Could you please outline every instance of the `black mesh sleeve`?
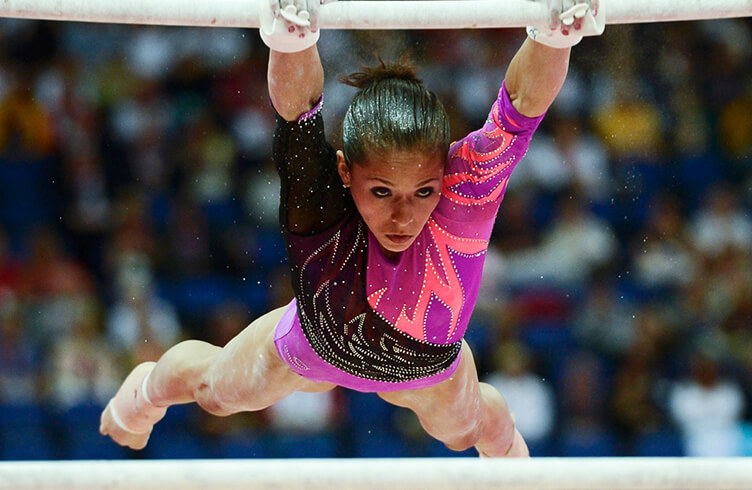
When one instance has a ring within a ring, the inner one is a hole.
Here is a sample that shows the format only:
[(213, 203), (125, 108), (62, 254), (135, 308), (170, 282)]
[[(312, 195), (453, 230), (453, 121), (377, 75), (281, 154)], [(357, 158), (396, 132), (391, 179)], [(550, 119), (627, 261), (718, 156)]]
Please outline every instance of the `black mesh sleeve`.
[(320, 113), (315, 113), (305, 120), (290, 122), (278, 116), (273, 138), (273, 158), (281, 180), (280, 224), (285, 230), (298, 235), (312, 235), (327, 230), (342, 220), (353, 208), (352, 197), (343, 186), (336, 169), (336, 154), (334, 148), (326, 141), (323, 121)]

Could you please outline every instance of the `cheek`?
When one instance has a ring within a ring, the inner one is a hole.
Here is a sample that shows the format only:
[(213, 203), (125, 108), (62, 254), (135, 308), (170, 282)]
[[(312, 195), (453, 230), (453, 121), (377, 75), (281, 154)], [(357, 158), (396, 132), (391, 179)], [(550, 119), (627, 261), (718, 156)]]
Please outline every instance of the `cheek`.
[(388, 210), (384, 200), (375, 199), (369, 191), (360, 191), (355, 190), (352, 194), (355, 204), (360, 214), (370, 229), (375, 230), (381, 222), (385, 221), (388, 214)]
[(425, 223), (436, 208), (440, 200), (440, 195), (434, 195), (436, 196), (429, 199), (423, 200), (418, 208), (418, 212), (421, 220)]

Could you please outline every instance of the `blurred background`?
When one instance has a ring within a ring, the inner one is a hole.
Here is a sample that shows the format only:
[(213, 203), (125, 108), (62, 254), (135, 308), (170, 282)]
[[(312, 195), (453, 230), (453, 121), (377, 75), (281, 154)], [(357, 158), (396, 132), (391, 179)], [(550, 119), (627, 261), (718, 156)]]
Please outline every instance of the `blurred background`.
[[(376, 396), (338, 389), (325, 394), (297, 394), (266, 411), (223, 418), (208, 416), (192, 405), (171, 408), (142, 453), (123, 449), (98, 434), (99, 412), (135, 362), (155, 359), (180, 339), (198, 338), (222, 345), (263, 312), (287, 303), (292, 297), (281, 236), (277, 229), (278, 181), (269, 157), (273, 118), (265, 83), (267, 52), (254, 30), (169, 28), (0, 20), (0, 459), (441, 456), (456, 455), (425, 435), (412, 413), (386, 405)], [(504, 392), (534, 456), (752, 456), (752, 22), (747, 19), (608, 27), (603, 38), (587, 39), (575, 48), (569, 80), (511, 180), (489, 248), (484, 283), (467, 338), (476, 353), (480, 376)], [(324, 116), (335, 147), (340, 119), (354, 92), (334, 80), (380, 55), (389, 60), (409, 52), (428, 87), (438, 93), (450, 113), (456, 140), (483, 124), (509, 61), (525, 37), (520, 30), (396, 32), (326, 31), (319, 45), (328, 75)]]

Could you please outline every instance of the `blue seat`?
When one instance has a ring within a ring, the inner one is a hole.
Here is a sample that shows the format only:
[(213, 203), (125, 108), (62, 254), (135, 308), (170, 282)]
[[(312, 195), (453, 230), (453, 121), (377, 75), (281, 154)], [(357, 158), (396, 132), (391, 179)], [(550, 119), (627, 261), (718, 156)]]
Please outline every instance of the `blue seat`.
[(360, 427), (364, 427), (369, 428), (374, 427), (387, 427), (391, 426), (396, 407), (388, 403), (373, 393), (363, 393), (352, 390), (345, 390), (344, 395), (346, 400), (345, 404), (348, 416), (348, 421), (355, 423)]
[(680, 436), (673, 430), (664, 428), (656, 431), (641, 435), (636, 439), (634, 450), (635, 456), (650, 457), (679, 457), (685, 455), (683, 445)]
[(56, 417), (65, 433), (65, 446), (59, 456), (66, 459), (123, 459), (128, 457), (128, 450), (112, 441), (109, 437), (102, 436), (99, 432), (100, 417), (103, 407), (97, 404), (85, 404), (72, 407), (61, 413)]
[(264, 458), (277, 457), (277, 451), (272, 441), (266, 435), (252, 432), (245, 432), (238, 434), (234, 434), (230, 436), (225, 436), (221, 438), (213, 444), (214, 453), (213, 456), (220, 458)]
[(607, 457), (616, 455), (616, 441), (614, 436), (603, 427), (580, 427), (565, 431), (559, 438), (559, 454), (556, 456), (571, 457)]
[(201, 315), (213, 310), (219, 305), (232, 298), (232, 286), (229, 280), (219, 275), (208, 275), (203, 277), (198, 277), (161, 283), (159, 289), (160, 294), (174, 305), (181, 314), (188, 315)]
[(240, 220), (243, 214), (240, 204), (236, 201), (232, 200), (216, 201), (202, 204), (201, 209), (206, 218), (209, 225), (212, 230), (219, 230), (232, 225)]
[(11, 232), (17, 232), (24, 228), (28, 229), (30, 223), (39, 224), (53, 222), (52, 214), (55, 208), (54, 201), (57, 190), (54, 185), (54, 175), (53, 162), (49, 160), (37, 160), (15, 161), (0, 158), (0, 221), (6, 225)]
[(264, 311), (268, 308), (269, 297), (271, 290), (267, 285), (268, 283), (267, 279), (259, 275), (257, 276), (247, 276), (244, 281), (239, 281), (236, 285), (236, 291), (235, 296), (245, 305), (250, 309), (257, 312)]
[(354, 450), (353, 457), (368, 458), (391, 458), (412, 457), (413, 453), (409, 445), (394, 431), (373, 428), (375, 429), (362, 429), (357, 431), (354, 435)]
[(5, 404), (0, 406), (0, 460), (34, 460), (51, 459), (56, 456), (56, 448), (47, 429), (47, 417), (41, 406), (32, 404)]
[(157, 430), (160, 424), (157, 424), (150, 438), (145, 451), (150, 458), (157, 459), (202, 459), (210, 456), (210, 450), (206, 442), (198, 435), (186, 430)]
[(275, 457), (286, 458), (334, 458), (338, 456), (338, 440), (333, 434), (327, 433), (308, 434), (304, 433), (284, 432), (275, 433), (270, 436), (271, 441), (275, 447)]
[(11, 426), (3, 429), (0, 435), (0, 460), (45, 460), (54, 459), (57, 454), (56, 447), (51, 438), (43, 427), (31, 426), (27, 427), (19, 426)]

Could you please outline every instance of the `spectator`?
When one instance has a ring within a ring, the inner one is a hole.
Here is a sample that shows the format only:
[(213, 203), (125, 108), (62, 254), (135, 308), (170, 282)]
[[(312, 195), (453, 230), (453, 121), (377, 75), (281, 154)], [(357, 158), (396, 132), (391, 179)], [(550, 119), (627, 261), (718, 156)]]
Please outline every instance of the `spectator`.
[(678, 200), (668, 195), (663, 195), (653, 200), (652, 208), (644, 229), (636, 235), (636, 242), (631, 245), (632, 260), (635, 266), (636, 281), (644, 288), (650, 291), (685, 287), (695, 279), (700, 271), (700, 264), (684, 234), (684, 220)]
[(709, 457), (730, 457), (741, 456), (743, 436), (741, 424), (744, 411), (744, 396), (740, 385), (733, 379), (721, 374), (717, 354), (698, 349), (692, 355), (690, 374), (684, 378), (672, 383), (669, 392), (669, 414), (682, 430), (686, 454), (690, 456)]
[(515, 186), (529, 179), (531, 184), (554, 193), (571, 188), (581, 189), (584, 195), (591, 200), (603, 201), (613, 193), (613, 183), (606, 150), (603, 144), (587, 131), (584, 123), (575, 117), (555, 113), (553, 119), (549, 120), (547, 126), (551, 128), (551, 135), (543, 134), (533, 140), (524, 164), (519, 168), (521, 175), (515, 175)]
[(595, 352), (616, 359), (626, 352), (634, 341), (635, 335), (635, 318), (636, 306), (623, 296), (616, 287), (615, 281), (600, 278), (593, 281), (592, 285), (586, 293), (584, 299), (575, 313), (574, 329), (573, 333), (582, 345)]
[(21, 265), (11, 253), (9, 239), (2, 227), (0, 227), (0, 295), (4, 291), (12, 292), (17, 290), (22, 272)]
[(116, 270), (118, 296), (107, 321), (107, 334), (111, 345), (129, 354), (135, 362), (157, 359), (170, 346), (177, 342), (182, 335), (179, 319), (172, 305), (157, 296), (149, 261), (144, 255), (130, 254), (122, 257)]
[(564, 192), (559, 196), (556, 219), (546, 231), (539, 247), (523, 251), (509, 256), (509, 271), (510, 279), (513, 283), (530, 285), (539, 282), (556, 284), (575, 289), (584, 285), (591, 274), (600, 268), (604, 268), (616, 257), (618, 245), (615, 234), (608, 223), (595, 216), (587, 207), (582, 197), (577, 193)]
[(73, 326), (76, 308), (82, 303), (90, 300), (95, 293), (95, 279), (83, 263), (66, 251), (62, 244), (60, 234), (50, 229), (40, 229), (31, 237), (31, 254), (25, 262), (19, 288), (20, 299), (26, 307), (29, 333), (35, 341), (40, 343), (43, 349), (54, 344), (60, 337), (68, 334)]
[(503, 393), (511, 411), (514, 415), (516, 427), (525, 438), (533, 456), (536, 452), (545, 454), (546, 448), (555, 425), (555, 403), (553, 390), (549, 382), (533, 371), (531, 355), (522, 344), (512, 342), (498, 345), (494, 358), (495, 370), (484, 380)]
[(117, 390), (118, 380), (123, 374), (118, 362), (119, 356), (107, 343), (102, 334), (99, 306), (92, 302), (83, 306), (77, 313), (75, 324), (70, 333), (59, 340), (52, 349), (46, 368), (45, 376), (49, 400), (57, 408), (68, 408), (80, 405), (93, 404), (104, 406), (113, 392)]
[(13, 293), (8, 290), (0, 290), (0, 404), (26, 404), (38, 402), (38, 395), (40, 384), (38, 363), (41, 357), (39, 345), (34, 342), (25, 331), (19, 303)]
[(752, 251), (752, 219), (747, 211), (740, 206), (737, 192), (728, 185), (719, 185), (710, 191), (704, 205), (695, 214), (692, 218), (689, 225), (689, 238), (691, 242), (704, 256), (717, 257), (729, 248), (740, 250), (748, 253)]
[(7, 96), (0, 103), (0, 153), (20, 153), (35, 157), (49, 156), (55, 149), (55, 139), (50, 115), (41, 104), (36, 101), (30, 88), (32, 79), (25, 71), (20, 70), (16, 73), (17, 79), (11, 81)]

